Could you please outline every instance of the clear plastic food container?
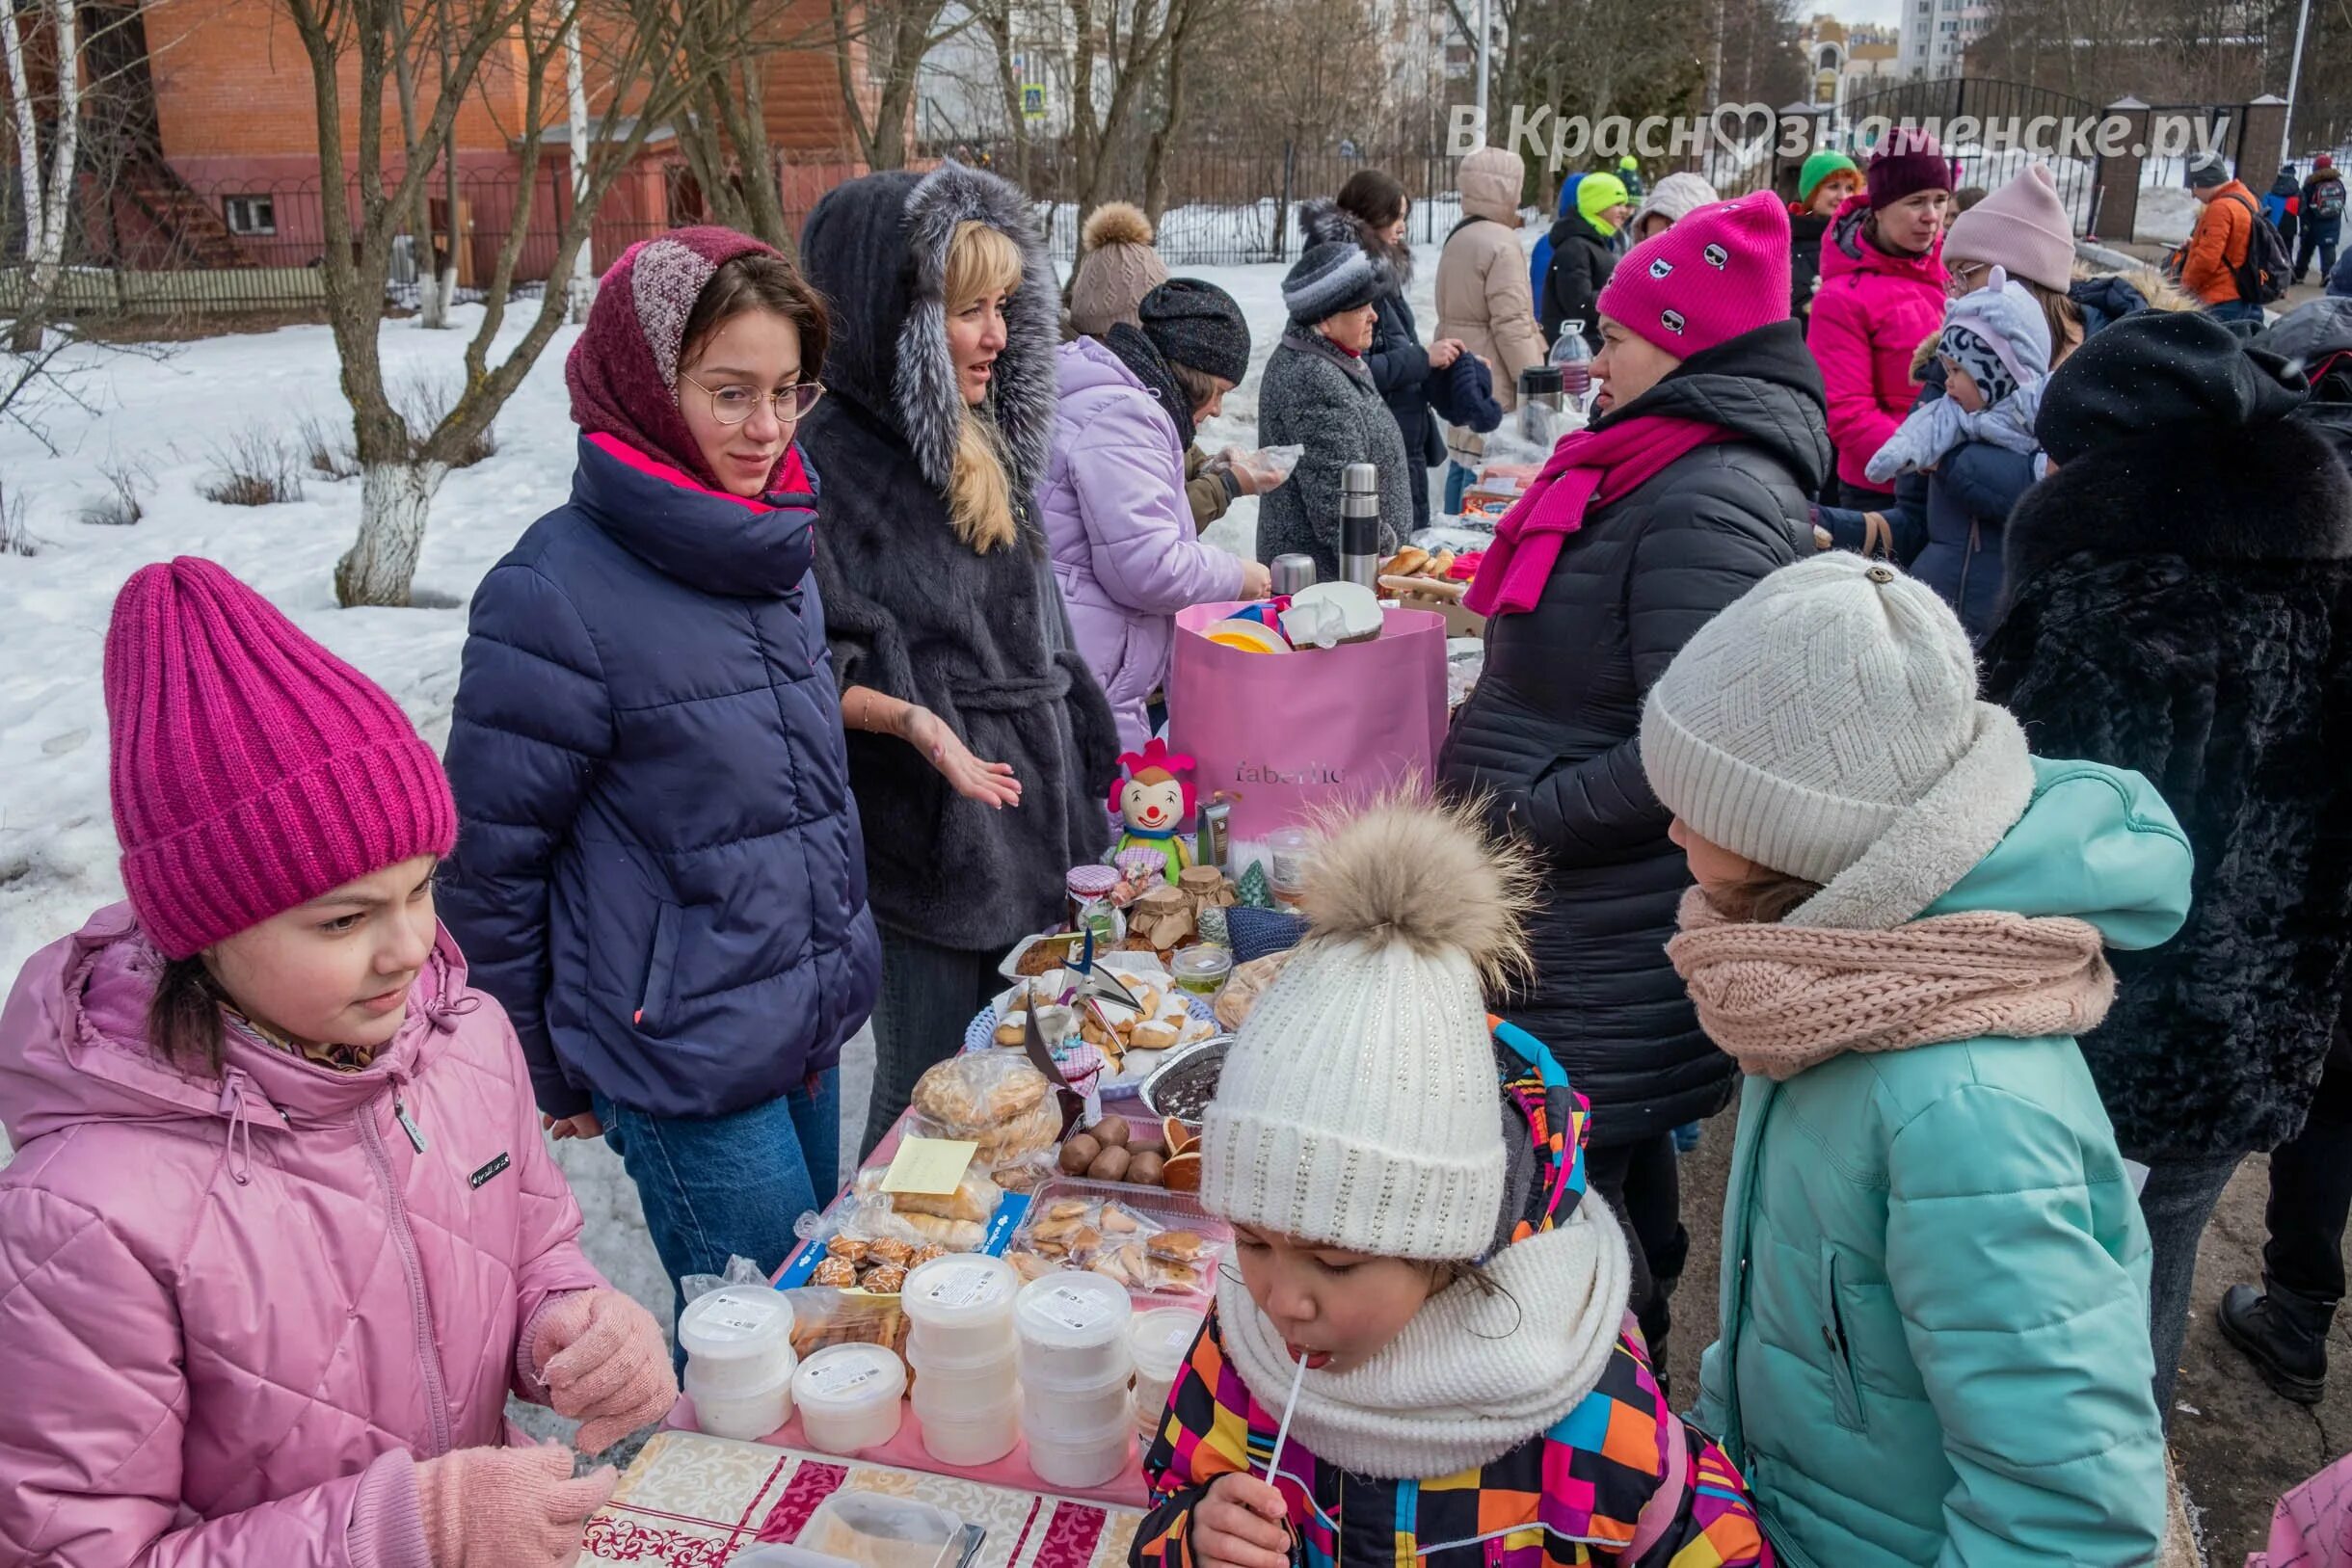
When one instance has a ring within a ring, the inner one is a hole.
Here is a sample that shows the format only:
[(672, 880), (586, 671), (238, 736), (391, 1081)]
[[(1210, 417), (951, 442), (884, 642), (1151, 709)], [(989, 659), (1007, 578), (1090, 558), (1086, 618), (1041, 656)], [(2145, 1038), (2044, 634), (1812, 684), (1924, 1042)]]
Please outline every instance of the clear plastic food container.
[(1021, 1367), (1024, 1381), (1056, 1390), (1093, 1390), (1114, 1381), (1123, 1383), (1133, 1369), (1127, 1336), (1134, 1306), (1126, 1289), (1104, 1276), (1065, 1270), (1035, 1281), (1021, 1289), (1013, 1315), (1021, 1343)]
[(788, 1346), (786, 1368), (764, 1382), (748, 1384), (725, 1372), (714, 1379), (704, 1363), (688, 1362), (682, 1389), (693, 1405), (698, 1429), (708, 1435), (743, 1441), (755, 1441), (768, 1436), (786, 1424), (792, 1413), (791, 1389), (795, 1369)]
[(1135, 1463), (1136, 1432), (1124, 1411), (1106, 1428), (1087, 1429), (1060, 1423), (1054, 1431), (1025, 1421), (1029, 1464), (1038, 1479), (1049, 1487), (1081, 1490), (1106, 1486)]
[(791, 1397), (800, 1414), (809, 1445), (819, 1451), (847, 1456), (884, 1445), (896, 1435), (901, 1420), (906, 1380), (905, 1367), (895, 1352), (880, 1346), (860, 1343), (828, 1346), (801, 1363), (791, 1381)]
[(913, 1393), (920, 1408), (925, 1405), (953, 1419), (1011, 1402), (1017, 1393), (1018, 1356), (1010, 1347), (989, 1359), (936, 1367), (910, 1343), (906, 1357), (914, 1373)]
[(800, 1530), (795, 1544), (799, 1549), (878, 1568), (952, 1568), (965, 1523), (958, 1515), (922, 1502), (874, 1492), (838, 1490), (826, 1497)]
[(1212, 998), (1223, 988), (1234, 966), (1234, 955), (1228, 947), (1204, 943), (1173, 953), (1170, 963), (1170, 971), (1176, 987), (1193, 996)]
[(1011, 1265), (998, 1258), (973, 1254), (953, 1254), (925, 1262), (909, 1274), (900, 1291), (900, 1306), (930, 1361), (941, 1366), (984, 1359), (1002, 1350), (1008, 1342), (1019, 1280)]

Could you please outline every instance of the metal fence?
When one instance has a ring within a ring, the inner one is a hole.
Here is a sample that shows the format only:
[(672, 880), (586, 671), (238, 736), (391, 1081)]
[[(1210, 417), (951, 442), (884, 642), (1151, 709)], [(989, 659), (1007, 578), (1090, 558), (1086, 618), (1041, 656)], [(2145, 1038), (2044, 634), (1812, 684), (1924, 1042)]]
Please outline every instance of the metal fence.
[(2088, 219), (2097, 174), (2097, 160), (2035, 150), (2058, 146), (2058, 132), (2065, 123), (2097, 121), (2104, 112), (2090, 100), (2024, 84), (1980, 78), (1951, 77), (1909, 82), (1851, 97), (1843, 107), (1844, 122), (1857, 129), (1872, 119), (1931, 128), (1959, 168), (1958, 186), (1994, 190), (2016, 176), (2025, 163), (2041, 163), (2051, 173), (2060, 197), (2079, 229)]
[[(55, 309), (68, 315), (156, 315), (307, 309), (323, 305), (327, 194), (317, 178), (189, 181), (160, 163), (84, 181)], [(1377, 152), (1349, 145), (1310, 148), (1280, 141), (1246, 147), (1187, 146), (1165, 161), (1157, 245), (1172, 267), (1287, 261), (1300, 250), (1298, 204), (1333, 193), (1359, 169), (1380, 168), (1399, 179), (1412, 199), (1408, 237), (1419, 243), (1442, 239), (1459, 215), (1450, 183), (1454, 161), (1424, 147)], [(479, 299), (518, 221), (524, 225), (513, 279), (517, 293), (537, 293), (551, 272), (574, 203), (561, 165), (540, 172), (526, 200), (513, 170), (467, 171), (458, 180), (453, 226), (447, 184), (437, 176), (427, 194), (425, 222), (394, 239), (387, 306), (410, 307), (454, 240), (458, 299)], [(950, 156), (995, 170), (1031, 197), (1056, 260), (1076, 260), (1082, 197), (1075, 151), (1062, 142), (926, 146), (918, 168)], [(628, 170), (600, 205), (590, 235), (592, 258), (602, 266), (630, 244), (685, 224), (707, 221), (710, 205), (684, 164), (649, 158)], [(775, 170), (785, 216), (795, 233), (824, 192), (863, 172), (861, 165), (834, 154), (779, 154)], [(20, 304), (28, 284), (16, 186), (0, 182), (0, 316)], [(1140, 157), (1116, 153), (1099, 196), (1142, 203), (1148, 199)], [(355, 181), (338, 194), (358, 216)]]

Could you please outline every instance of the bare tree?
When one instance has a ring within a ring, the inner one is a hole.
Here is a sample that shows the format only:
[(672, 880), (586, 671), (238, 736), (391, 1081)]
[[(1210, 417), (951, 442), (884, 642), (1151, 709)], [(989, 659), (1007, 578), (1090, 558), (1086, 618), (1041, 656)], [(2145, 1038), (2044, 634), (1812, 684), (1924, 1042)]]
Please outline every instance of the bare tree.
[[(911, 151), (908, 134), (922, 63), (933, 50), (952, 40), (973, 24), (969, 11), (949, 15), (947, 0), (830, 0), (836, 67), (844, 112), (868, 167), (877, 170), (903, 168)], [(861, 56), (871, 91), (862, 90), (858, 77)]]
[(13, 122), (29, 266), (25, 296), (13, 324), (10, 347), (19, 355), (38, 351), (63, 264), (67, 226), (76, 183), (82, 65), (77, 8), (70, 0), (34, 0), (36, 23), (45, 22), (51, 40), (54, 124), (48, 167), (43, 171), (33, 66), (19, 23), (15, 0), (0, 0), (0, 45), (4, 47)]
[(692, 0), (678, 7), (676, 49), (686, 83), (674, 122), (680, 148), (700, 190), (709, 220), (748, 232), (789, 253), (795, 242), (779, 185), (777, 168), (766, 131), (765, 74), (769, 59), (777, 51), (815, 46), (832, 33), (830, 21), (796, 28), (789, 0)]
[[(312, 73), (325, 231), (322, 281), (363, 482), (359, 538), (335, 569), (336, 597), (343, 604), (407, 604), (434, 494), (455, 460), (475, 445), (564, 320), (566, 282), (602, 198), (641, 148), (653, 124), (676, 110), (683, 77), (676, 55), (674, 9), (695, 0), (280, 0), (302, 43)], [(394, 236), (413, 222), (418, 191), (450, 149), (458, 114), (500, 56), (521, 87), (522, 106), (516, 204), (485, 285), (483, 318), (465, 350), (463, 388), (431, 429), (413, 429), (388, 391), (378, 336)], [(560, 226), (548, 285), (521, 339), (494, 364), (491, 348), (501, 332), (535, 201), (544, 130), (562, 111), (548, 100), (566, 33), (576, 21), (597, 48), (598, 89), (605, 103), (591, 146), (572, 148), (573, 157), (590, 160), (585, 199), (571, 206)], [(419, 32), (442, 66), (430, 108), (420, 102), (397, 175), (388, 174), (384, 145), (385, 98), (401, 48), (419, 48)], [(356, 200), (335, 199), (347, 181), (342, 68), (349, 62), (357, 82)]]

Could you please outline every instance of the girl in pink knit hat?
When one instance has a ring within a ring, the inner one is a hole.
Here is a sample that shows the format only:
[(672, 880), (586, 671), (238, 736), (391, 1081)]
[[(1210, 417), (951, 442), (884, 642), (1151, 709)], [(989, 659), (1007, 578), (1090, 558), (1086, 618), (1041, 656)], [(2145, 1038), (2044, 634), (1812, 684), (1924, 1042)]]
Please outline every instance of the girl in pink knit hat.
[(0, 1120), (17, 1152), (0, 1185), (0, 1561), (89, 1568), (557, 1568), (576, 1560), (585, 1520), (612, 1490), (609, 1468), (576, 1479), (570, 1450), (514, 1446), (502, 1410), (510, 1391), (582, 1420), (578, 1445), (593, 1453), (666, 1413), (676, 1395), (659, 1329), (642, 1307), (606, 1286), (576, 1246), (581, 1215), (542, 1140), (522, 1058), (501, 1008), (468, 984), (465, 960), (434, 918), (434, 869), (456, 837), (456, 812), (439, 763), (393, 700), (213, 562), (185, 557), (138, 571), (119, 596), (104, 652), (113, 808), (128, 898), (33, 956), (0, 1013)]

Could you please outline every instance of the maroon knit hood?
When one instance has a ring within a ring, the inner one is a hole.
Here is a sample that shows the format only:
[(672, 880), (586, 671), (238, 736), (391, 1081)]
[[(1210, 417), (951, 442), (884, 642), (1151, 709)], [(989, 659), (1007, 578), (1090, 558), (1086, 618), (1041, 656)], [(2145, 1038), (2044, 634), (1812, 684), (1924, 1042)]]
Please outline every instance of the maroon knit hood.
[(762, 241), (722, 226), (683, 227), (628, 248), (602, 278), (585, 330), (567, 357), (566, 373), (574, 418), (585, 434), (606, 434), (647, 455), (684, 471), (708, 489), (723, 490), (679, 411), (678, 371), (685, 326), (700, 294), (720, 266), (742, 253), (778, 253)]

